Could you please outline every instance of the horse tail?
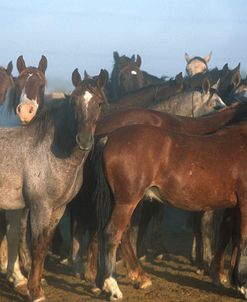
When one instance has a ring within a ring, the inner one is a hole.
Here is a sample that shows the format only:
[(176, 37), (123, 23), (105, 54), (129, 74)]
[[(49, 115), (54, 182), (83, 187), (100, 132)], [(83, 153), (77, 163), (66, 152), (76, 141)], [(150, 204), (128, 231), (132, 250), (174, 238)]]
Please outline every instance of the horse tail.
[(96, 283), (99, 287), (102, 287), (104, 278), (105, 268), (105, 261), (106, 247), (105, 249), (106, 242), (104, 232), (106, 226), (110, 218), (113, 208), (114, 203), (113, 199), (113, 195), (105, 174), (104, 167), (103, 157), (103, 153), (106, 142), (106, 136), (98, 141), (95, 145), (92, 155), (92, 160), (94, 168), (95, 179), (96, 183), (95, 190), (93, 196), (93, 200), (96, 212), (96, 224), (99, 242), (98, 241), (99, 246), (98, 259), (98, 265)]

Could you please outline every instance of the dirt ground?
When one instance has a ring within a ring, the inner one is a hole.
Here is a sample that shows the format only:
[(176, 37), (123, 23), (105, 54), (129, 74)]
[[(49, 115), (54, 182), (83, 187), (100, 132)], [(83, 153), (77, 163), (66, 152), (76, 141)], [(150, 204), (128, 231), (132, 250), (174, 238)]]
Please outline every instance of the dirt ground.
[[(133, 284), (125, 275), (125, 271), (124, 267), (120, 265), (117, 270), (119, 286), (123, 293), (124, 297), (123, 301), (130, 302), (144, 301), (167, 302), (193, 301), (200, 302), (223, 302), (244, 301), (242, 297), (232, 288), (228, 286), (224, 287), (215, 287), (208, 276), (200, 275), (196, 274), (195, 267), (190, 264), (189, 257), (189, 252), (191, 244), (191, 233), (180, 228), (173, 228), (173, 232), (168, 227), (162, 240), (169, 253), (169, 258), (167, 257), (163, 260), (159, 260), (142, 262), (145, 271), (151, 276), (153, 284), (150, 288), (143, 290), (134, 288)], [(44, 289), (49, 302), (77, 302), (82, 301), (86, 302), (99, 301), (105, 301), (104, 297), (96, 297), (90, 291), (89, 284), (78, 279), (73, 276), (71, 268), (67, 265), (59, 263), (59, 258), (56, 256), (48, 256), (46, 262), (44, 274), (47, 284)], [(19, 302), (28, 301), (24, 296), (15, 293), (13, 289), (5, 280), (3, 276), (0, 276), (0, 302)]]

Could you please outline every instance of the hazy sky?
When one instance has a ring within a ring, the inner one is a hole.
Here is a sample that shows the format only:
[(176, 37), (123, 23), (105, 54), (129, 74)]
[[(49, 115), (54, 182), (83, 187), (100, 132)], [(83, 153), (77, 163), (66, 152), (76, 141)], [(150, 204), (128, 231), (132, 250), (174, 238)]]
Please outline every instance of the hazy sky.
[[(117, 50), (120, 55), (126, 55), (139, 54), (142, 59), (142, 69), (157, 76), (165, 75), (174, 76), (185, 69), (184, 51), (192, 57), (197, 55), (204, 57), (212, 50), (213, 54), (208, 68), (221, 67), (227, 62), (232, 69), (241, 61), (241, 70), (247, 70), (247, 0), (169, 0), (155, 0), (151, 1), (143, 0), (100, 0), (96, 1), (72, 0), (10, 0), (0, 2), (0, 50), (1, 56), (0, 65), (6, 66), (11, 59), (15, 67), (17, 58), (21, 53), (26, 61), (26, 65), (37, 65), (42, 54), (46, 55), (48, 62), (47, 76), (49, 90), (54, 89), (54, 79), (63, 86), (64, 81), (71, 82), (71, 73), (77, 67), (82, 75), (85, 69), (91, 75), (98, 74), (101, 68), (106, 68), (110, 73), (114, 62), (113, 51)], [(13, 75), (17, 74), (16, 67)]]

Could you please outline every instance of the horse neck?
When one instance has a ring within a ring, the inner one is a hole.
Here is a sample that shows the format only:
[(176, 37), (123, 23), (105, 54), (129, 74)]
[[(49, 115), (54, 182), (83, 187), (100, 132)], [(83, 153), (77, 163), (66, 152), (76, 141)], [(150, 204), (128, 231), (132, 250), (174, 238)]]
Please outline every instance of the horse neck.
[(194, 105), (194, 101), (196, 101), (198, 97), (198, 92), (183, 92), (168, 98), (162, 101), (157, 104), (149, 106), (150, 109), (157, 110), (162, 112), (166, 112), (172, 114), (184, 116), (190, 116), (190, 117), (194, 116), (194, 108), (193, 110)]
[(129, 93), (122, 97), (118, 99), (118, 101), (114, 103), (112, 103), (107, 107), (106, 112), (107, 114), (118, 110), (133, 108), (138, 107), (144, 107), (153, 100), (153, 99), (155, 95), (155, 86), (147, 86), (149, 87), (144, 87), (136, 91)]
[(15, 112), (14, 107), (14, 100), (13, 100), (15, 93), (15, 91), (13, 87), (10, 87), (6, 93), (5, 98), (3, 104), (0, 105), (0, 126), (9, 127), (19, 126), (20, 125), (20, 121), (18, 117)]

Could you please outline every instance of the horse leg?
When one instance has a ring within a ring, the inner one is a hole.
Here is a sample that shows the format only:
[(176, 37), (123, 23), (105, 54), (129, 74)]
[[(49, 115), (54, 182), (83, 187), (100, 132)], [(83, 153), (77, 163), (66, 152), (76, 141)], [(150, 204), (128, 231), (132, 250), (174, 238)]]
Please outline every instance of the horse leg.
[(229, 274), (229, 278), (232, 284), (235, 285), (236, 285), (236, 278), (235, 280), (237, 265), (237, 259), (239, 252), (240, 239), (241, 227), (241, 217), (239, 207), (234, 207), (236, 208), (232, 209), (233, 214), (232, 225), (233, 225), (232, 230), (232, 252), (231, 256)]
[(151, 279), (146, 275), (141, 266), (133, 250), (132, 245), (130, 241), (130, 228), (127, 228), (123, 234), (122, 239), (120, 244), (121, 254), (126, 265), (128, 271), (128, 275), (132, 281), (134, 281), (138, 288), (144, 289), (152, 285)]
[(24, 209), (23, 212), (23, 214), (21, 218), (20, 239), (20, 244), (19, 253), (21, 264), (25, 271), (25, 272), (29, 272), (31, 267), (31, 260), (30, 249), (28, 245), (28, 241), (27, 236), (28, 225), (29, 209)]
[(219, 241), (217, 245), (216, 251), (212, 261), (210, 270), (210, 274), (213, 280), (213, 283), (217, 285), (226, 283), (227, 281), (226, 277), (224, 273), (225, 252), (226, 248), (230, 241), (231, 240), (234, 220), (233, 213), (233, 209), (225, 209), (220, 227), (219, 234)]
[(71, 251), (71, 258), (73, 270), (76, 277), (80, 278), (83, 276), (84, 270), (83, 265), (84, 267), (83, 258), (83, 237), (86, 237), (86, 230), (83, 224), (83, 222), (71, 216), (72, 221), (71, 222), (71, 232), (72, 230), (71, 236), (72, 240)]
[(212, 238), (214, 234), (213, 229), (213, 225), (214, 211), (207, 211), (202, 214), (201, 219), (201, 226), (202, 246), (202, 251), (203, 265), (204, 271), (207, 275), (209, 272), (210, 266), (212, 259)]
[(123, 233), (130, 222), (131, 216), (137, 203), (129, 205), (129, 204), (120, 203), (116, 201), (114, 209), (112, 213), (111, 218), (105, 229), (103, 233), (103, 240), (100, 241), (100, 251), (99, 256), (100, 256), (98, 268), (98, 276), (97, 280), (100, 286), (105, 292), (110, 293), (110, 300), (116, 300), (121, 299), (123, 296), (113, 275), (115, 271), (116, 259), (116, 251), (119, 244), (122, 238)]
[(6, 228), (6, 224), (5, 213), (6, 212), (2, 211), (0, 213), (0, 270), (2, 273), (6, 273), (7, 271), (8, 258), (7, 256), (8, 250), (7, 252), (7, 247)]
[(246, 202), (247, 200), (245, 192), (242, 197), (243, 198), (242, 200), (240, 196), (239, 202), (239, 206), (241, 215), (241, 233), (238, 260), (236, 271), (237, 275), (237, 279), (238, 289), (244, 296), (246, 299), (247, 297), (247, 204)]
[(97, 266), (98, 248), (98, 238), (96, 233), (94, 233), (89, 235), (90, 237), (87, 252), (87, 264), (85, 274), (85, 279), (90, 282), (94, 284), (96, 279), (97, 271)]
[(23, 214), (23, 210), (17, 210), (13, 211), (7, 211), (5, 212), (7, 224), (7, 231), (6, 236), (7, 234), (8, 250), (8, 259), (7, 274), (7, 278), (10, 282), (14, 284), (15, 287), (22, 286), (27, 284), (27, 280), (23, 275), (20, 268), (19, 259), (19, 254), (20, 232), (20, 224), (21, 218)]
[(1, 241), (0, 246), (0, 269), (1, 273), (5, 273), (7, 272), (8, 258), (8, 250), (7, 239), (5, 235)]
[(41, 285), (41, 281), (44, 264), (45, 259), (49, 245), (51, 242), (55, 229), (61, 218), (65, 210), (65, 206), (63, 206), (54, 210), (48, 207), (43, 206), (43, 203), (41, 207), (38, 206), (30, 210), (31, 227), (32, 241), (32, 246), (31, 250), (32, 256), (31, 268), (28, 280), (28, 290), (30, 298), (32, 302), (39, 301), (46, 301)]
[(190, 214), (190, 219), (192, 222), (193, 237), (191, 253), (191, 262), (197, 266), (197, 273), (201, 273), (203, 269), (203, 265), (202, 248), (202, 241), (201, 226), (201, 222), (202, 212), (194, 212)]
[(61, 258), (61, 262), (64, 263), (68, 261), (69, 253), (69, 252), (71, 248), (71, 232), (70, 228), (71, 224), (70, 220), (71, 220), (70, 212), (66, 209), (58, 225), (58, 226), (62, 241), (60, 246), (59, 249), (59, 254)]

